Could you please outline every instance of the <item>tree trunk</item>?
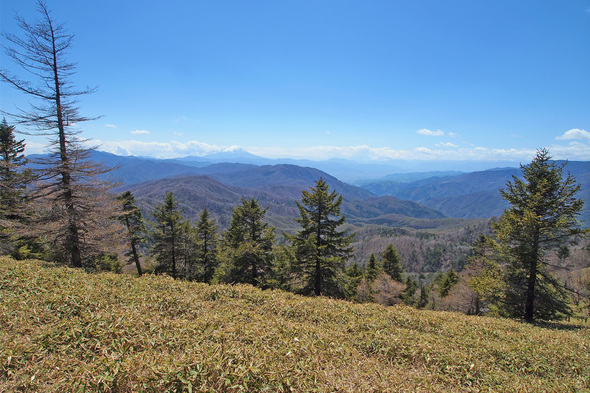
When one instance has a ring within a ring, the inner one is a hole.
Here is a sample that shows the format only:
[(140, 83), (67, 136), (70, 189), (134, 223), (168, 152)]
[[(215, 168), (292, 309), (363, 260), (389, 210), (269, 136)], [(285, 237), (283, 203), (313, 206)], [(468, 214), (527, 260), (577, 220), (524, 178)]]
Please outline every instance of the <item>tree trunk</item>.
[[(78, 228), (75, 215), (75, 210), (72, 193), (70, 189), (65, 189), (64, 196), (66, 209), (66, 213), (68, 216), (68, 225), (66, 245), (66, 249), (73, 267), (82, 267), (82, 261), (80, 248), (79, 246), (80, 242)], [(69, 176), (64, 176), (68, 180), (69, 182)]]
[(321, 294), (321, 262), (319, 256), (316, 256), (315, 277), (314, 287), (314, 291), (316, 296), (320, 296)]
[(131, 242), (131, 246), (133, 258), (138, 272), (138, 276), (142, 276), (142, 270), (140, 264), (138, 253), (136, 247), (135, 241), (133, 239)]
[(172, 276), (175, 280), (176, 278), (176, 258), (175, 241), (176, 240), (172, 239), (171, 248), (172, 253), (171, 257), (172, 261)]
[(536, 259), (533, 261), (531, 261), (531, 266), (528, 278), (526, 295), (525, 308), (524, 318), (526, 322), (534, 322), (534, 309), (535, 291), (537, 263)]
[(538, 234), (535, 234), (533, 244), (533, 251), (530, 260), (529, 277), (528, 275), (525, 305), (524, 321), (529, 322), (534, 322), (534, 313), (535, 291), (536, 282), (537, 274), (537, 266), (539, 257), (538, 246)]

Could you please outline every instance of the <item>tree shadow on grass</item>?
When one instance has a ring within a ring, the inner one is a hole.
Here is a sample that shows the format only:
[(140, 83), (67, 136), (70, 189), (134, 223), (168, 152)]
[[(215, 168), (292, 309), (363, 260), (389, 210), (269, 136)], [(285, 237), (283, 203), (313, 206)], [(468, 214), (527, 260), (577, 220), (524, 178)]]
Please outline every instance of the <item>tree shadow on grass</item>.
[(573, 331), (584, 329), (589, 329), (590, 325), (582, 321), (576, 322), (568, 322), (546, 321), (538, 321), (532, 325), (537, 326), (543, 328), (552, 330)]

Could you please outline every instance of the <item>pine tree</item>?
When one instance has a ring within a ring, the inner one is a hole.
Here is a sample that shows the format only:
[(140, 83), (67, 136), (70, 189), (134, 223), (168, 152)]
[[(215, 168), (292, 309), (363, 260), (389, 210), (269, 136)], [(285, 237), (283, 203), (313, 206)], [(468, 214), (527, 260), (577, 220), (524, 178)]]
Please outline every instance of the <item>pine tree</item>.
[(501, 192), (503, 198), (509, 202), (510, 206), (503, 214), (494, 229), (499, 242), (505, 247), (510, 258), (507, 274), (508, 290), (506, 296), (509, 312), (512, 316), (521, 317), (529, 323), (537, 319), (553, 319), (571, 314), (566, 293), (560, 282), (548, 271), (545, 257), (549, 251), (568, 245), (575, 241), (577, 236), (587, 232), (580, 228), (580, 223), (577, 218), (583, 208), (584, 200), (575, 197), (581, 187), (572, 175), (563, 176), (563, 165), (558, 165), (552, 160), (547, 149), (540, 149), (529, 165), (522, 165), (523, 179), (514, 177)]
[(316, 187), (310, 187), (311, 192), (303, 190), (301, 202), (296, 202), (299, 209), (299, 217), (295, 220), (303, 227), (300, 231), (289, 238), (295, 250), (296, 258), (293, 267), (295, 273), (302, 282), (301, 292), (308, 294), (334, 296), (342, 297), (344, 293), (345, 280), (344, 273), (344, 265), (354, 250), (350, 245), (354, 235), (347, 235), (345, 231), (340, 231), (336, 229), (344, 223), (345, 217), (340, 215), (340, 210), (343, 198), (334, 191), (330, 192), (326, 182), (321, 177), (316, 183)]
[(243, 198), (242, 204), (233, 208), (230, 225), (224, 235), (223, 246), (224, 244), (223, 261), (216, 275), (219, 281), (231, 283), (247, 283), (264, 288), (266, 279), (271, 270), (273, 258), (273, 252), (275, 236), (273, 228), (263, 221), (268, 208), (262, 209), (256, 199), (247, 200)]
[(183, 234), (187, 229), (187, 225), (182, 215), (182, 209), (179, 208), (179, 203), (175, 198), (172, 192), (168, 192), (165, 196), (164, 201), (160, 204), (156, 206), (152, 214), (155, 220), (154, 229), (151, 236), (154, 242), (152, 249), (152, 253), (158, 263), (157, 271), (169, 274), (174, 278), (178, 278), (178, 271), (183, 238)]
[(138, 249), (141, 245), (145, 243), (145, 238), (147, 231), (143, 219), (141, 211), (136, 205), (134, 196), (129, 190), (116, 197), (121, 205), (122, 211), (118, 218), (125, 226), (127, 230), (127, 236), (129, 243), (130, 250), (125, 254), (130, 257), (129, 262), (135, 263), (136, 268), (139, 276), (142, 276), (142, 270), (139, 259), (140, 255)]
[(217, 231), (217, 226), (214, 220), (210, 219), (209, 210), (205, 209), (201, 212), (198, 223), (196, 225), (196, 232), (197, 262), (201, 273), (198, 280), (204, 282), (211, 282), (215, 271), (218, 265), (218, 247), (219, 237)]
[(389, 244), (386, 248), (383, 254), (382, 259), (383, 268), (386, 273), (389, 274), (392, 279), (398, 282), (403, 282), (403, 276), (404, 270), (401, 258), (398, 252), (392, 244)]

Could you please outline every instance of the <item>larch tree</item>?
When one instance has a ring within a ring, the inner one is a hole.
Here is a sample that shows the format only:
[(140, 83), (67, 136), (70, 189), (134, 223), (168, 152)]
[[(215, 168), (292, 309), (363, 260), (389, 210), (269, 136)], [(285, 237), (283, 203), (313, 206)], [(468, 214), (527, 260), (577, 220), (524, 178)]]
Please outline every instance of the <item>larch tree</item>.
[(335, 191), (330, 192), (328, 184), (321, 177), (316, 183), (315, 187), (310, 187), (310, 191), (303, 191), (301, 202), (296, 202), (299, 209), (299, 217), (295, 219), (303, 228), (294, 235), (288, 236), (295, 251), (295, 260), (293, 264), (293, 271), (299, 278), (301, 282), (301, 292), (307, 294), (333, 296), (340, 297), (344, 296), (346, 279), (344, 272), (345, 263), (350, 257), (353, 251), (352, 242), (354, 234), (349, 235), (344, 231), (337, 230), (346, 220), (340, 213), (343, 198)]
[(508, 289), (506, 300), (510, 314), (531, 323), (536, 319), (552, 319), (567, 316), (571, 312), (567, 302), (568, 294), (560, 283), (549, 271), (546, 256), (549, 251), (574, 243), (577, 236), (588, 232), (581, 228), (578, 216), (583, 208), (584, 200), (575, 197), (581, 186), (571, 174), (563, 175), (564, 164), (558, 165), (552, 160), (547, 149), (540, 149), (529, 164), (522, 166), (522, 178), (514, 177), (501, 192), (503, 198), (509, 202), (510, 206), (494, 226), (495, 233), (501, 245), (505, 247), (510, 258), (509, 264), (506, 272)]
[(247, 200), (243, 198), (242, 204), (232, 208), (232, 215), (230, 224), (224, 235), (223, 245), (222, 262), (216, 274), (219, 280), (228, 283), (248, 283), (256, 286), (263, 287), (272, 267), (275, 236), (273, 228), (263, 221), (268, 208), (262, 209), (258, 201), (254, 198)]
[(117, 199), (120, 204), (121, 211), (118, 216), (119, 221), (125, 226), (127, 238), (129, 246), (129, 251), (125, 254), (130, 258), (129, 262), (134, 263), (136, 267), (138, 275), (142, 276), (142, 270), (140, 262), (140, 258), (139, 247), (145, 243), (147, 231), (142, 215), (141, 211), (136, 205), (134, 196), (130, 191), (126, 191), (118, 196)]
[(19, 110), (5, 113), (19, 124), (30, 129), (32, 134), (49, 136), (51, 154), (37, 163), (37, 176), (40, 180), (36, 187), (37, 208), (42, 211), (42, 220), (35, 225), (47, 239), (55, 252), (54, 258), (81, 268), (85, 260), (91, 260), (93, 256), (113, 247), (112, 236), (115, 230), (112, 218), (114, 204), (107, 191), (113, 184), (99, 180), (109, 169), (91, 162), (89, 158), (90, 149), (84, 147), (86, 141), (80, 138), (78, 126), (84, 122), (92, 119), (79, 114), (77, 98), (94, 91), (88, 88), (76, 91), (71, 81), (77, 67), (66, 59), (74, 36), (67, 32), (63, 24), (57, 24), (43, 1), (38, 1), (38, 7), (41, 17), (36, 23), (30, 23), (16, 16), (24, 35), (2, 34), (6, 42), (6, 53), (15, 63), (22, 74), (15, 74), (4, 69), (0, 70), (0, 79), (31, 98), (32, 102), (29, 110)]

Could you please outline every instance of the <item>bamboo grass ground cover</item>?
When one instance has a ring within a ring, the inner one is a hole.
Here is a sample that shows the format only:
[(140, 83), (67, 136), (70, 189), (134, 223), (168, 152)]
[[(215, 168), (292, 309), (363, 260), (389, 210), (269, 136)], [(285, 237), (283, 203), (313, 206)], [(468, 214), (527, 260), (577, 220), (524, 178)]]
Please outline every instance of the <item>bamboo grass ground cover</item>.
[(387, 307), (320, 298), (307, 298), (280, 291), (262, 291), (250, 286), (210, 285), (177, 281), (165, 276), (144, 276), (139, 278), (126, 275), (92, 274), (39, 261), (17, 261), (4, 257), (0, 261), (0, 391), (91, 392), (184, 391), (188, 392), (245, 391), (298, 392), (469, 391), (590, 391), (590, 332), (586, 326), (548, 324), (536, 326), (509, 320), (466, 316), (454, 313), (417, 310), (403, 306)]

